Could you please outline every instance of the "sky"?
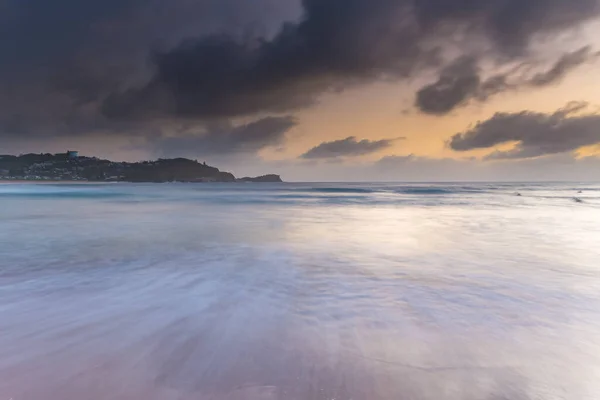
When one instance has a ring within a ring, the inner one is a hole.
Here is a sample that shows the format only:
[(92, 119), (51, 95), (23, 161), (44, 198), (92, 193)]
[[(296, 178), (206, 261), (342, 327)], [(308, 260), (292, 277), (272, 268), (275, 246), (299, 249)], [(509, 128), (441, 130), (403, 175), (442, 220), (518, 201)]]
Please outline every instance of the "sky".
[(598, 180), (600, 167), (600, 0), (0, 0), (0, 153), (57, 152), (74, 149), (85, 155), (130, 161), (170, 157), (196, 158), (241, 176), (278, 173), (289, 181), (343, 181)]

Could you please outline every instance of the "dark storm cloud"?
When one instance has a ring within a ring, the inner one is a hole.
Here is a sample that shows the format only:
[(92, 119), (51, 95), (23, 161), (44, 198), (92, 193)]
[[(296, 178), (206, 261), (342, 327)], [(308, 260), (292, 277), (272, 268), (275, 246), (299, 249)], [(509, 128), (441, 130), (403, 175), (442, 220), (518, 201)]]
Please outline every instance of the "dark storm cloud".
[(188, 35), (206, 34), (215, 30), (226, 30), (233, 33), (241, 28), (236, 23), (247, 24), (255, 20), (262, 13), (271, 18), (273, 0), (258, 0), (251, 2), (235, 0), (88, 0), (2, 0), (0, 6), (0, 52), (3, 56), (0, 69), (25, 70), (30, 73), (37, 68), (48, 70), (55, 67), (69, 65), (75, 61), (73, 57), (85, 57), (106, 66), (108, 57), (109, 65), (118, 62), (113, 56), (126, 57), (125, 52), (139, 52), (146, 58), (150, 49), (156, 46), (169, 46)]
[(386, 139), (374, 141), (366, 140), (366, 139), (358, 141), (355, 137), (349, 137), (345, 139), (327, 142), (324, 142), (304, 153), (300, 158), (309, 159), (322, 159), (342, 157), (352, 157), (365, 155), (377, 152), (384, 149), (389, 148), (396, 139)]
[(536, 73), (532, 76), (523, 76), (518, 67), (511, 72), (496, 74), (484, 80), (481, 76), (481, 70), (478, 65), (478, 60), (473, 57), (462, 57), (447, 65), (441, 70), (438, 80), (421, 88), (416, 95), (415, 106), (423, 113), (435, 115), (444, 115), (459, 107), (467, 105), (472, 101), (485, 101), (497, 94), (508, 91), (523, 89), (530, 87), (542, 87), (558, 83), (570, 72), (577, 67), (585, 63), (597, 59), (598, 53), (592, 53), (590, 46), (586, 46), (575, 51), (564, 54), (547, 70)]
[[(107, 142), (128, 143), (119, 137), (131, 138), (134, 143), (147, 143), (147, 149), (154, 149), (151, 138), (160, 138), (178, 131), (175, 127), (185, 124), (190, 126), (188, 131), (205, 132), (208, 121), (181, 121), (175, 118), (157, 120), (110, 120), (101, 114), (101, 102), (111, 93), (145, 82), (151, 77), (152, 67), (147, 60), (152, 49), (168, 49), (180, 42), (183, 37), (201, 35), (216, 31), (227, 32), (235, 35), (254, 30), (270, 35), (280, 24), (281, 17), (292, 18), (298, 14), (298, 6), (283, 5), (277, 0), (255, 0), (251, 2), (236, 0), (127, 0), (85, 1), (63, 0), (48, 1), (36, 0), (0, 0), (0, 134), (4, 151), (34, 151), (41, 146), (50, 146), (54, 143), (72, 143), (95, 142), (101, 134)], [(231, 151), (259, 147), (259, 139), (241, 137), (245, 133), (252, 136), (252, 126), (264, 127), (266, 135), (272, 134), (272, 125), (267, 126), (264, 122), (251, 126), (246, 130), (235, 130), (234, 134), (224, 127), (229, 122), (221, 120), (221, 132), (227, 137), (221, 141), (240, 139), (240, 143), (230, 142)], [(204, 146), (215, 148), (216, 144), (205, 138)], [(174, 148), (176, 143), (168, 140), (165, 145)]]
[(508, 54), (519, 54), (526, 50), (529, 39), (536, 34), (555, 31), (570, 27), (590, 18), (597, 14), (599, 5), (596, 0), (579, 0), (575, 1), (563, 0), (459, 0), (452, 1), (444, 0), (417, 0), (417, 13), (425, 24), (435, 26), (441, 21), (453, 21), (466, 22), (470, 25), (481, 29), (494, 40), (497, 45)]
[[(524, 55), (532, 36), (575, 26), (597, 15), (598, 0), (456, 0), (303, 0), (304, 15), (299, 23), (286, 23), (273, 39), (240, 41), (230, 36), (207, 36), (185, 42), (173, 50), (155, 55), (156, 75), (144, 88), (111, 95), (104, 105), (104, 113), (111, 117), (145, 117), (162, 113), (188, 117), (235, 116), (267, 111), (284, 111), (312, 104), (321, 93), (345, 87), (354, 83), (381, 78), (400, 78), (414, 74), (418, 66), (432, 66), (438, 59), (427, 44), (436, 43), (444, 46), (444, 38), (437, 33), (447, 34), (448, 29), (468, 29), (475, 36), (488, 38), (500, 53), (511, 56)], [(426, 89), (421, 100), (439, 113), (462, 103), (474, 89), (480, 87), (475, 69), (455, 77), (443, 77), (436, 87)], [(497, 78), (480, 89), (498, 90), (502, 79)], [(438, 92), (441, 96), (437, 101), (433, 98)]]
[(490, 155), (488, 159), (510, 159), (529, 158), (574, 151), (582, 147), (600, 143), (600, 114), (580, 114), (585, 108), (585, 104), (579, 103), (571, 103), (566, 107), (551, 114), (546, 114), (527, 111), (516, 113), (498, 113), (489, 119), (478, 123), (471, 129), (465, 132), (454, 135), (449, 142), (450, 148), (457, 151), (467, 151), (477, 149), (484, 149), (507, 143), (516, 142), (515, 148), (507, 151), (496, 151)]
[(325, 91), (337, 89), (358, 80), (373, 79), (384, 74), (403, 76), (410, 74), (416, 63), (427, 60), (418, 46), (417, 28), (411, 21), (403, 22), (402, 18), (408, 7), (403, 0), (304, 0), (305, 15), (300, 23), (285, 23), (277, 36), (271, 40), (241, 41), (226, 35), (204, 37), (184, 42), (174, 50), (156, 55), (155, 60), (157, 74), (150, 84), (143, 89), (115, 95), (108, 99), (104, 109), (108, 116), (123, 116), (162, 112), (185, 116), (234, 116), (266, 111), (281, 111), (306, 106), (314, 102), (315, 96)]
[[(455, 49), (472, 41), (491, 43), (494, 55), (506, 58), (525, 57), (533, 37), (572, 28), (598, 16), (598, 0), (308, 0), (298, 1), (252, 0), (88, 0), (0, 0), (0, 135), (13, 138), (46, 135), (77, 135), (92, 132), (112, 132), (122, 135), (142, 135), (145, 130), (162, 129), (184, 123), (202, 128), (207, 122), (249, 115), (277, 113), (311, 105), (325, 92), (341, 90), (352, 85), (382, 79), (397, 80), (415, 76), (428, 67), (439, 67), (448, 45)], [(470, 74), (462, 75), (454, 82), (458, 95), (438, 86), (432, 93), (446, 96), (441, 101), (429, 100), (438, 109), (461, 103), (480, 72), (474, 63)], [(503, 76), (478, 82), (478, 96), (504, 90)], [(572, 62), (566, 62), (548, 77), (562, 77)]]
[(115, 0), (93, 1), (67, 0), (50, 1), (42, 0), (3, 0), (2, 5), (2, 13), (0, 17), (0, 51), (3, 57), (0, 67), (4, 71), (24, 68), (28, 70), (35, 67), (48, 68), (56, 67), (85, 47), (92, 38), (94, 28), (97, 23), (126, 14), (142, 2), (138, 0)]
[(155, 152), (162, 156), (193, 155), (210, 155), (251, 154), (268, 147), (279, 145), (283, 142), (286, 133), (297, 124), (296, 119), (289, 117), (269, 117), (244, 125), (234, 126), (229, 123), (221, 123), (208, 125), (203, 133), (195, 133), (183, 132), (176, 136), (154, 138), (151, 143)]
[(417, 92), (416, 101), (417, 107), (422, 111), (431, 114), (445, 114), (452, 110), (456, 107), (467, 102), (471, 98), (479, 91), (481, 85), (481, 81), (476, 60), (470, 57), (465, 57), (457, 60), (446, 67), (442, 70), (438, 79), (435, 83), (425, 86)]

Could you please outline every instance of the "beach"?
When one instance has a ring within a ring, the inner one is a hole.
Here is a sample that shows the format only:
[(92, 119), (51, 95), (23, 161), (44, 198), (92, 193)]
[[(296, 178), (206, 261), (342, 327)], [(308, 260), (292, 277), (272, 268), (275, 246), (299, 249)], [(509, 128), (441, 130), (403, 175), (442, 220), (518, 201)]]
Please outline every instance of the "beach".
[(297, 400), (449, 399), (453, 400), (598, 399), (600, 384), (600, 185), (580, 183), (300, 184), (46, 184), (0, 184), (0, 400), (130, 400), (276, 399)]

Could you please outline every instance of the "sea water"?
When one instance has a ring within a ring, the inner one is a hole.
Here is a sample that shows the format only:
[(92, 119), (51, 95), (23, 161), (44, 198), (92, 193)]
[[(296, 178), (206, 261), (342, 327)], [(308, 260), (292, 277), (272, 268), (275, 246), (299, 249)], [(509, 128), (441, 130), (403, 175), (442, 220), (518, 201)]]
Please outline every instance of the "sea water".
[(272, 399), (306, 400), (445, 399), (455, 400), (600, 399), (600, 185), (582, 184), (22, 184), (0, 184), (0, 400), (137, 400)]

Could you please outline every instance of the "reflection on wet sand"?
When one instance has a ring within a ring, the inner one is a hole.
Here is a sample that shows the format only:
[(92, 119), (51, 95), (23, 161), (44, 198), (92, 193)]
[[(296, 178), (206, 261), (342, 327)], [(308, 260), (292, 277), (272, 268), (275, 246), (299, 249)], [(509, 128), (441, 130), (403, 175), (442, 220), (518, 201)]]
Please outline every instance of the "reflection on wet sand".
[[(298, 200), (291, 204), (217, 204), (196, 198), (197, 187), (179, 187), (166, 200), (136, 187), (124, 188), (141, 197), (134, 203), (102, 198), (4, 199), (0, 241), (0, 361), (0, 399), (27, 400), (256, 400), (374, 400), (454, 400), (597, 399), (600, 392), (600, 277), (597, 271), (599, 225), (591, 218), (600, 216), (589, 200), (581, 210), (549, 203), (531, 207), (506, 188), (506, 198), (496, 192), (476, 195), (478, 199), (438, 197), (438, 206), (320, 204)], [(505, 201), (514, 201), (510, 208), (498, 205)], [(570, 218), (559, 218), (559, 213), (568, 211)]]

